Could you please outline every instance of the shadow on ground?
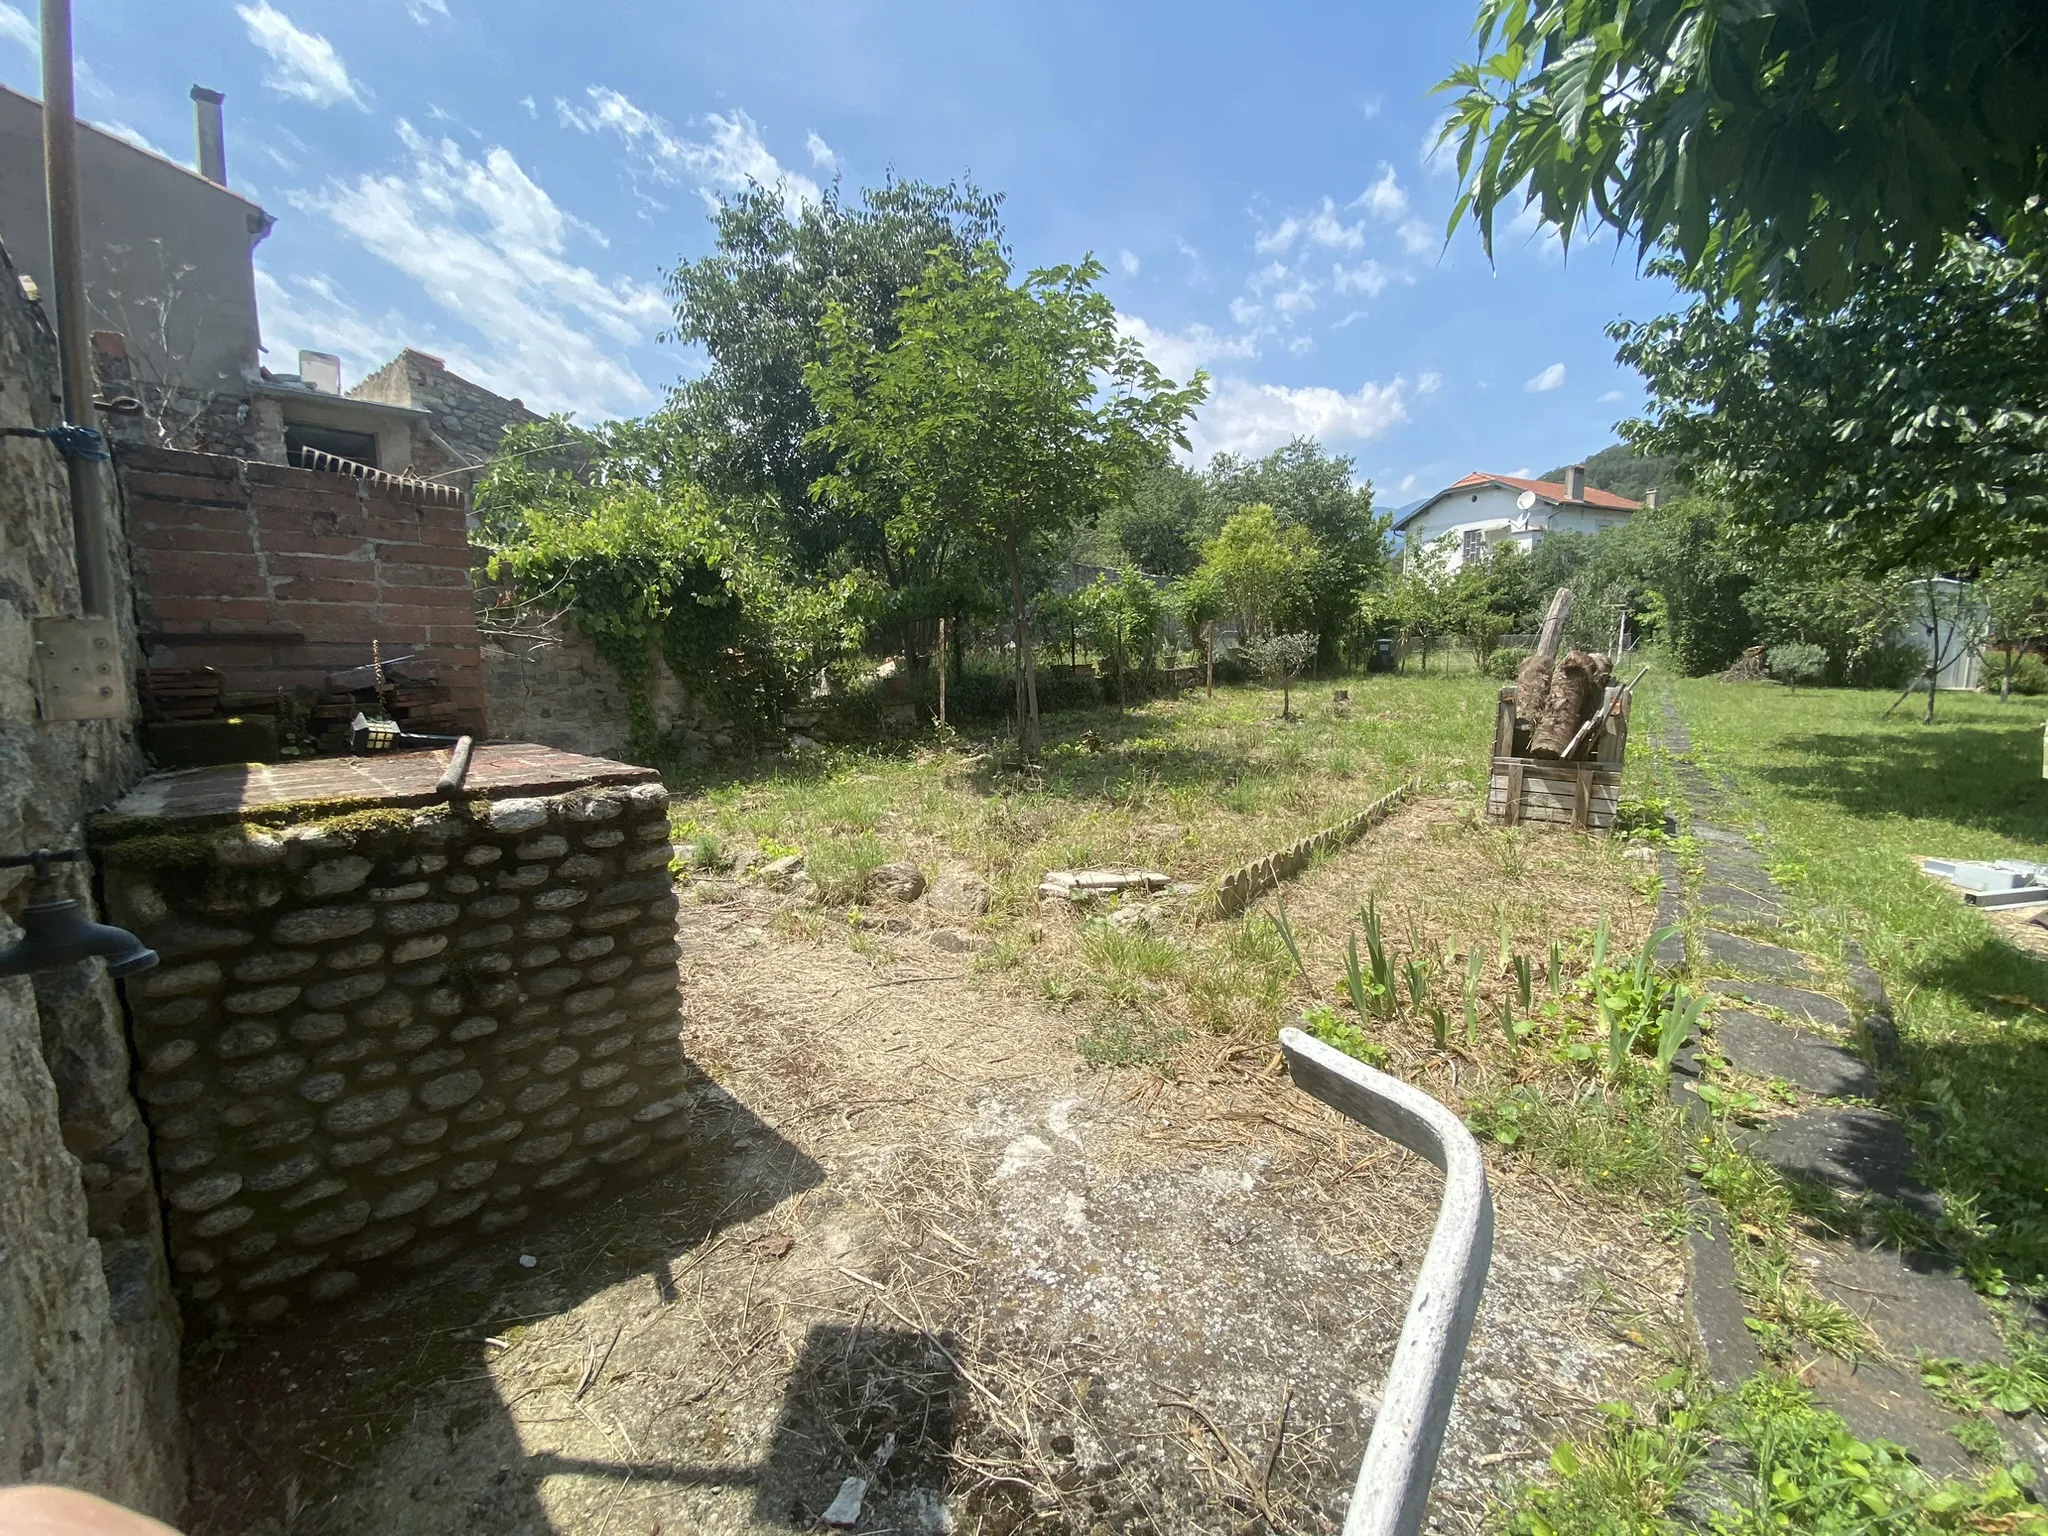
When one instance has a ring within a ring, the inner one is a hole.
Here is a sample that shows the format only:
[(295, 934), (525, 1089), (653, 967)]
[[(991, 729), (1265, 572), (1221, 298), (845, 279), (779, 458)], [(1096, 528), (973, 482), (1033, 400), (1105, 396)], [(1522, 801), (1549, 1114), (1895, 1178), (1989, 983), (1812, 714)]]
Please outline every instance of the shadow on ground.
[(1874, 817), (1909, 814), (1981, 829), (2032, 847), (2048, 844), (2048, 784), (2041, 779), (2038, 741), (2030, 726), (2008, 729), (1971, 725), (1945, 725), (1938, 722), (1928, 729), (1787, 735), (1776, 746), (1799, 760), (1754, 766), (1753, 775), (1805, 800), (1830, 801), (1852, 815)]
[[(765, 1466), (682, 1466), (637, 1461), (573, 1462), (520, 1440), (488, 1368), (503, 1336), (640, 1275), (647, 1281), (643, 1317), (678, 1301), (678, 1280), (720, 1235), (821, 1184), (820, 1167), (707, 1077), (698, 1075), (686, 1090), (695, 1101), (692, 1132), (676, 1167), (639, 1187), (610, 1191), (583, 1207), (544, 1214), (434, 1275), (405, 1282), (309, 1325), (230, 1338), (189, 1335), (183, 1387), (195, 1466), (187, 1526), (194, 1536), (316, 1535), (364, 1530), (361, 1485), (384, 1490), (380, 1454), (416, 1418), (441, 1415), (449, 1454), (444, 1468), (391, 1468), (399, 1476), (466, 1482), (468, 1524), (441, 1528), (492, 1536), (553, 1531), (538, 1494), (543, 1478), (570, 1472), (628, 1483), (759, 1484), (761, 1500), (813, 1495), (815, 1451), (838, 1459), (845, 1445), (872, 1457), (888, 1404), (924, 1403), (922, 1416), (902, 1415), (896, 1477), (932, 1475), (943, 1489), (945, 1470), (924, 1465), (950, 1441), (950, 1392), (931, 1388), (929, 1357), (947, 1358), (941, 1345), (892, 1334), (837, 1337), (832, 1329), (815, 1330)], [(565, 1368), (582, 1370), (586, 1388), (604, 1375), (617, 1334)], [(678, 1408), (716, 1392), (713, 1383), (677, 1385)]]

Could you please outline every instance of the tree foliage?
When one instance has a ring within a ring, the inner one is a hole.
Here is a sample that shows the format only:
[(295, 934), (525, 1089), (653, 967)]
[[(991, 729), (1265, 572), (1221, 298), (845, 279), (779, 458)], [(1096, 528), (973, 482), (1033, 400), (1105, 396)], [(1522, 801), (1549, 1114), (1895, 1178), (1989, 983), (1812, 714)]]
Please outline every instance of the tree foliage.
[(1906, 270), (1874, 271), (1846, 304), (1821, 310), (1786, 299), (1746, 316), (1709, 291), (1681, 314), (1612, 327), (1621, 359), (1641, 371), (1652, 396), (1649, 419), (1623, 429), (1639, 447), (1675, 456), (1692, 481), (1715, 492), (1739, 520), (1769, 536), (1802, 529), (1847, 561), (1875, 572), (1969, 568), (1993, 558), (2036, 555), (2048, 534), (2048, 260), (1964, 238), (1923, 277)]
[(1093, 286), (1103, 270), (1097, 262), (1038, 270), (1013, 285), (1009, 264), (993, 244), (983, 244), (965, 261), (942, 250), (897, 307), (898, 336), (885, 346), (842, 304), (827, 307), (825, 358), (805, 371), (822, 420), (809, 438), (834, 453), (837, 466), (814, 487), (822, 499), (882, 520), (894, 537), (960, 537), (997, 556), (1007, 577), (1017, 664), (1017, 717), (1025, 754), (1038, 751), (1039, 723), (1025, 577), (1027, 553), (1126, 498), (1136, 477), (1182, 438), (1183, 422), (1207, 392), (1202, 374), (1183, 387), (1165, 378), (1118, 326), (1113, 304)]
[(1650, 249), (1675, 250), (1690, 267), (1725, 256), (1734, 288), (1751, 296), (1805, 292), (1833, 302), (1848, 297), (1860, 272), (1907, 257), (1925, 273), (1953, 236), (1970, 230), (2003, 241), (2048, 188), (2048, 14), (2036, 0), (1576, 0), (1480, 0), (1476, 58), (1442, 82), (1456, 96), (1443, 139), (1455, 145), (1461, 188), (1451, 225), (1470, 214), (1491, 253), (1497, 213), (1529, 199), (1567, 239), (1591, 222), (1607, 223)]
[(1319, 552), (1307, 530), (1298, 525), (1282, 525), (1273, 507), (1263, 502), (1241, 506), (1203, 548), (1202, 568), (1212, 574), (1216, 585), (1239, 620), (1241, 641), (1249, 642), (1273, 631), (1281, 614), (1299, 601), (1300, 584), (1319, 559)]

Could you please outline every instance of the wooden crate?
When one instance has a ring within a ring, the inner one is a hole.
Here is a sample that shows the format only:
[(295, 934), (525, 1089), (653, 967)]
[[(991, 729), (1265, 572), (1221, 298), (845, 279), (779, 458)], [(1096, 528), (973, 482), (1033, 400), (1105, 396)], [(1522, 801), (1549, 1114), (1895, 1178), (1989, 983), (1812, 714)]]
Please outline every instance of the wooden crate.
[(1516, 718), (1513, 687), (1501, 691), (1488, 789), (1487, 814), (1490, 820), (1511, 827), (1525, 822), (1563, 825), (1589, 831), (1611, 831), (1618, 807), (1631, 703), (1630, 690), (1611, 687), (1601, 703), (1603, 719), (1577, 757), (1567, 761), (1526, 756), (1528, 728)]

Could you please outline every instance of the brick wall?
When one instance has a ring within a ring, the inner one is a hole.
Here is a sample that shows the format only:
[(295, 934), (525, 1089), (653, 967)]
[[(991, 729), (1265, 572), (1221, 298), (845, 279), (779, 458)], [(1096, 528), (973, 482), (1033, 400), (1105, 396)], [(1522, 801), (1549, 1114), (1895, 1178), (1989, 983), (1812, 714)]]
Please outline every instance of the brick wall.
[(485, 705), (462, 496), (443, 487), (318, 472), (213, 455), (127, 447), (118, 456), (119, 475), (127, 502), (142, 643), (150, 666), (218, 668), (227, 692), (324, 687), (329, 672), (367, 663), (374, 638), (388, 658), (410, 653), (433, 657), (454, 699), (458, 730), (483, 733)]

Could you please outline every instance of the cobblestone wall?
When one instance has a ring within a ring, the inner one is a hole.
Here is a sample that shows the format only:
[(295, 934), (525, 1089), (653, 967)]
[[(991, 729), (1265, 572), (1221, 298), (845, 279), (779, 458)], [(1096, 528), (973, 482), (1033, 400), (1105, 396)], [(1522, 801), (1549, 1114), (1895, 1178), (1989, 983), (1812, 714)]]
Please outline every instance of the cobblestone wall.
[(378, 1267), (428, 1268), (526, 1217), (541, 1201), (582, 1198), (605, 1176), (665, 1167), (684, 1118), (667, 1092), (681, 1086), (673, 884), (665, 789), (645, 783), (453, 808), (387, 809), (295, 825), (115, 840), (104, 850), (111, 909), (164, 954), (163, 968), (129, 985), (143, 1097), (158, 1152), (173, 1267), (186, 1294), (222, 1319), (269, 1320), (305, 1303), (332, 1303), (371, 1282)]
[[(480, 628), (484, 695), (493, 735), (606, 757), (629, 758), (632, 749), (629, 693), (618, 673), (564, 613), (546, 623), (547, 641), (496, 634), (486, 625)], [(727, 727), (703, 710), (657, 651), (650, 661), (649, 700), (653, 729), (662, 751), (687, 759), (701, 759), (733, 745)]]

